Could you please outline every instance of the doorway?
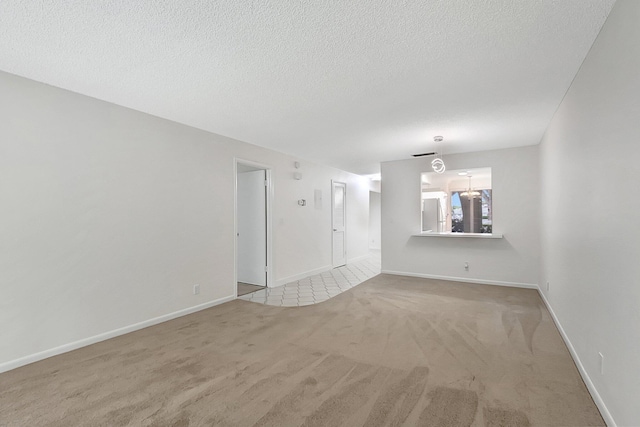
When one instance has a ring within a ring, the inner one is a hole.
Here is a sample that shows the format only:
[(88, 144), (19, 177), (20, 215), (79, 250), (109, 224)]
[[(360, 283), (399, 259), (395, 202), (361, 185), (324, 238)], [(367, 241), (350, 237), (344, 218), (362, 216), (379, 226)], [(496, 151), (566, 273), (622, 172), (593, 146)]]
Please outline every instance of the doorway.
[(369, 196), (369, 251), (381, 251), (381, 193), (373, 191), (370, 191)]
[(252, 162), (236, 160), (236, 219), (236, 297), (263, 289), (269, 285), (270, 281), (270, 204), (271, 182), (270, 169), (266, 166)]
[(334, 268), (346, 265), (346, 184), (342, 182), (332, 181), (332, 264)]

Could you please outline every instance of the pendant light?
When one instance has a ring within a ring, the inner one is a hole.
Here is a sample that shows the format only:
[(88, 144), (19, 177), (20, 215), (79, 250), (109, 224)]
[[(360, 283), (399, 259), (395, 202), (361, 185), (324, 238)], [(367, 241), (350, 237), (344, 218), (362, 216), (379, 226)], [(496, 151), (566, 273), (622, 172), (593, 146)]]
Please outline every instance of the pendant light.
[[(441, 174), (445, 172), (446, 168), (441, 156), (441, 150), (436, 150), (436, 157), (432, 160), (431, 164), (432, 168), (436, 173)], [(441, 136), (434, 136), (434, 142), (438, 143), (435, 145), (440, 145), (439, 143), (443, 142), (443, 137)]]

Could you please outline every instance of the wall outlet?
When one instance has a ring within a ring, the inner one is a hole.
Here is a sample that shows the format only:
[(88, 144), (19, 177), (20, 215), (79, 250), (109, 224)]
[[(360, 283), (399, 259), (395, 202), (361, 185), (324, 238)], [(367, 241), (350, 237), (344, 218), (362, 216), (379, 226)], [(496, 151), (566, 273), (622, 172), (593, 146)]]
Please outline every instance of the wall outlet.
[(469, 271), (469, 264), (470, 263), (466, 262), (465, 261), (464, 266), (465, 271)]
[(193, 293), (194, 295), (198, 295), (200, 292), (200, 286), (199, 284), (195, 284), (193, 287)]
[(598, 353), (599, 357), (599, 366), (600, 374), (603, 375), (604, 373), (604, 357), (602, 353), (600, 352)]

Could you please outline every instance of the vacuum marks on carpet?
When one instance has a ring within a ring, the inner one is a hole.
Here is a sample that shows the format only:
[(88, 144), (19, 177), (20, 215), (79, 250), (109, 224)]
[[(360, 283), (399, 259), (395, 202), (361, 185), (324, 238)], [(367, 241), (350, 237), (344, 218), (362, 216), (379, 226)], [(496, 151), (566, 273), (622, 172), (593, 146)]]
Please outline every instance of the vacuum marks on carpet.
[(460, 426), (605, 425), (549, 315), (535, 290), (445, 282), (425, 279), (379, 275), (322, 303), (296, 308), (276, 307), (237, 300), (0, 374), (0, 425), (185, 426), (217, 425), (224, 426)]

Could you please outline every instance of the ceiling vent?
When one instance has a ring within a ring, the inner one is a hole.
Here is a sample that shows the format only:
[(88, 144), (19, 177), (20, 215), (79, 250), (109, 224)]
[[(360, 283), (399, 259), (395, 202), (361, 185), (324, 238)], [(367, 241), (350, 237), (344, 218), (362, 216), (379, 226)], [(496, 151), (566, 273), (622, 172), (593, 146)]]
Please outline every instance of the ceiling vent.
[(429, 156), (437, 154), (436, 152), (428, 152), (430, 153), (413, 154), (412, 156), (414, 157), (418, 157)]

